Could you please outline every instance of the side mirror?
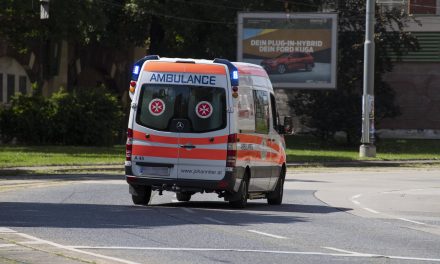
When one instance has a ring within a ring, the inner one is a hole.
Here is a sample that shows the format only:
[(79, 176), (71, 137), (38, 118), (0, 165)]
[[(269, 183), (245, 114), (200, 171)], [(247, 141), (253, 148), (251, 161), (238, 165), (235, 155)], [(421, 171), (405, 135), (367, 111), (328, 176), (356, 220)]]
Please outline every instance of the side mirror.
[(293, 120), (291, 116), (285, 116), (284, 119), (284, 134), (290, 135), (293, 134)]

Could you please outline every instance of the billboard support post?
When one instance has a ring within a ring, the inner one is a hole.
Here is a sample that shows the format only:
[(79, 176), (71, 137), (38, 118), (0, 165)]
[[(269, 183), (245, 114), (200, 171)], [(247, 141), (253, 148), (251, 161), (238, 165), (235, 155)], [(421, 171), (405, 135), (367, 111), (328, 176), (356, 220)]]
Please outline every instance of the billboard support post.
[(374, 30), (375, 20), (375, 4), (376, 0), (367, 0), (366, 11), (366, 31), (364, 51), (364, 70), (362, 106), (362, 136), (360, 149), (359, 153), (360, 157), (376, 157), (376, 148), (374, 142), (375, 140), (374, 135), (375, 131), (374, 120), (374, 76), (375, 68), (374, 70), (375, 56)]

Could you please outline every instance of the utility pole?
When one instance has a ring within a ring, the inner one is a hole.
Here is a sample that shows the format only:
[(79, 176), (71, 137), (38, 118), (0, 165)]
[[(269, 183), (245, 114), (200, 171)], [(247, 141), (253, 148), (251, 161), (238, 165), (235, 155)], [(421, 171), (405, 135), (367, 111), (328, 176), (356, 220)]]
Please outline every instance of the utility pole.
[(362, 136), (360, 149), (359, 153), (360, 157), (376, 157), (376, 150), (374, 134), (375, 133), (374, 118), (375, 113), (374, 108), (374, 79), (375, 49), (374, 37), (375, 15), (375, 4), (376, 0), (367, 0), (366, 5), (366, 32), (364, 50), (364, 77), (363, 81), (362, 116)]
[(36, 93), (41, 95), (43, 91), (44, 81), (44, 72), (45, 51), (45, 39), (43, 38), (44, 28), (44, 21), (48, 20), (49, 18), (49, 6), (50, 0), (41, 0), (39, 1), (40, 5), (40, 22), (41, 20), (40, 27), (41, 27), (40, 34), (40, 50), (39, 61), (40, 67), (39, 72), (40, 78), (39, 82), (38, 89)]

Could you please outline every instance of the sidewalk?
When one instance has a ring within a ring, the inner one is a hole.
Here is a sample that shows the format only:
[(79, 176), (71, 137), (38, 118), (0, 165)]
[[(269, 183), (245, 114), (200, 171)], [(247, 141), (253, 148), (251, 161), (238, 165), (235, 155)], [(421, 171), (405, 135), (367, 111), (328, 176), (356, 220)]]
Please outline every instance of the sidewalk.
[(308, 163), (306, 162), (291, 162), (287, 163), (287, 167), (344, 167), (342, 168), (351, 167), (405, 167), (412, 166), (410, 167), (419, 166), (429, 165), (436, 166), (440, 166), (440, 160), (405, 160), (391, 161), (369, 160), (365, 160), (361, 161), (349, 161), (315, 162)]

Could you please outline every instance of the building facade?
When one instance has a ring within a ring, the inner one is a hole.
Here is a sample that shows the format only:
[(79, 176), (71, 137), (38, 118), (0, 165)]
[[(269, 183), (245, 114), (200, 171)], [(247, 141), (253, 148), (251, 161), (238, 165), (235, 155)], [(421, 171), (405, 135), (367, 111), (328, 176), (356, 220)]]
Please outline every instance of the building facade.
[(411, 22), (405, 30), (410, 32), (417, 37), (420, 45), (420, 50), (416, 52), (411, 52), (403, 56), (400, 60), (396, 60), (393, 71), (385, 75), (385, 81), (389, 83), (394, 90), (396, 95), (396, 102), (399, 106), (402, 114), (396, 118), (384, 120), (377, 125), (379, 136), (386, 137), (413, 138), (440, 138), (440, 0), (410, 0), (408, 1), (393, 1), (392, 5), (396, 8), (403, 8), (416, 19), (416, 22)]

